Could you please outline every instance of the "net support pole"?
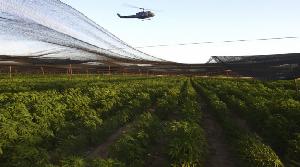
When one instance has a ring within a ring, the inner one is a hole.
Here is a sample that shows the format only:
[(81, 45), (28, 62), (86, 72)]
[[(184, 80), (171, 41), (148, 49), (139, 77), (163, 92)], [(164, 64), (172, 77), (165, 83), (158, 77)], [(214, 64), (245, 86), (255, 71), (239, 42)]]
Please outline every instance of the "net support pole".
[(45, 75), (44, 69), (42, 65), (41, 67), (41, 70), (43, 75)]
[(299, 90), (296, 78), (295, 77), (294, 81), (295, 89), (298, 96), (299, 94)]
[(70, 64), (70, 74), (73, 75), (72, 64)]
[(70, 64), (69, 63), (69, 67), (67, 71), (67, 75), (69, 76), (70, 80), (73, 73), (72, 69), (72, 65)]
[(11, 79), (12, 77), (12, 66), (9, 66), (9, 75)]
[(299, 91), (296, 78), (295, 76), (294, 69), (292, 65), (290, 65), (290, 71), (292, 74), (293, 75), (295, 88), (297, 95), (299, 95)]

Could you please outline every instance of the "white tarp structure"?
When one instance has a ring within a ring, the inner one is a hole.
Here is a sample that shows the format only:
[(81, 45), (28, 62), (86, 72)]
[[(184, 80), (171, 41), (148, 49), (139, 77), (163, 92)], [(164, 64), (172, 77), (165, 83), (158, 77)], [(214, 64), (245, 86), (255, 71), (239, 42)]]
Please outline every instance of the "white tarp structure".
[(105, 61), (108, 59), (118, 59), (118, 58), (136, 61), (164, 61), (141, 52), (135, 49), (124, 42), (71, 7), (58, 0), (0, 0), (0, 59), (4, 57), (25, 57), (48, 59), (64, 59), (84, 61)]

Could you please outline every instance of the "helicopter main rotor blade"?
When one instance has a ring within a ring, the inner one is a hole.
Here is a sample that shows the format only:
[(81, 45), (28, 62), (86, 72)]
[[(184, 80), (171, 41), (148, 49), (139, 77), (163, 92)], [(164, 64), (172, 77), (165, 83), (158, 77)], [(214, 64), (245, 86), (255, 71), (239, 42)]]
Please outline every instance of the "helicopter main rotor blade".
[(145, 9), (137, 6), (136, 6), (128, 4), (123, 4), (124, 6), (132, 8), (141, 9)]
[(142, 10), (148, 10), (158, 12), (162, 12), (160, 10), (156, 10), (145, 8), (140, 7), (129, 4), (122, 4), (125, 6), (132, 8), (134, 8)]

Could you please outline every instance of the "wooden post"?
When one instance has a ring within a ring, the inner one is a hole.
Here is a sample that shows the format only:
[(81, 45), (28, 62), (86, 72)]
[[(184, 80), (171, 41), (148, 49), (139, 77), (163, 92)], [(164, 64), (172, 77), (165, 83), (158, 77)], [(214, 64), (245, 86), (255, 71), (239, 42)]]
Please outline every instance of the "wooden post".
[(73, 73), (72, 69), (72, 65), (71, 64), (69, 65), (70, 71), (70, 75), (74, 74)]
[(71, 79), (71, 77), (73, 73), (72, 69), (72, 65), (70, 63), (69, 66), (67, 70), (67, 74), (70, 79)]
[(12, 67), (10, 65), (9, 70), (9, 75), (11, 79), (12, 77), (12, 73), (11, 75), (12, 71)]
[(44, 69), (41, 65), (41, 70), (43, 75), (45, 75), (44, 70)]
[(297, 95), (299, 95), (299, 91), (296, 78), (295, 77), (294, 82), (295, 86)]
[(294, 78), (294, 82), (295, 88), (297, 95), (299, 95), (299, 91), (296, 78), (293, 67), (294, 66), (290, 65), (290, 71), (291, 73)]
[(109, 64), (109, 75), (111, 75), (111, 68)]

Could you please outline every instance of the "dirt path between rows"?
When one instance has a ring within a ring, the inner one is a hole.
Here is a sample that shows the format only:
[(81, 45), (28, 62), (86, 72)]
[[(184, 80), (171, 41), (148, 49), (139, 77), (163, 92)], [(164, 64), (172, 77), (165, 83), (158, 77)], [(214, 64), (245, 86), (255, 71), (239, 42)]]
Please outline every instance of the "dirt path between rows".
[[(127, 132), (130, 128), (133, 122), (130, 122), (120, 128), (110, 136), (107, 138), (105, 142), (99, 145), (88, 154), (88, 157), (92, 158), (96, 158), (96, 157), (105, 159), (108, 158), (109, 154), (109, 148), (112, 144), (116, 142), (117, 140), (122, 134)], [(148, 109), (148, 112), (154, 112), (154, 108), (152, 107)]]
[(149, 154), (146, 162), (145, 167), (162, 167), (169, 166), (168, 161), (166, 158), (166, 155), (164, 154), (165, 150), (164, 142), (160, 142), (162, 143), (158, 143), (151, 148), (150, 150), (150, 154)]
[(230, 117), (234, 120), (235, 120), (236, 125), (240, 128), (245, 130), (245, 131), (253, 133), (253, 132), (249, 126), (248, 125), (246, 120), (242, 118), (237, 114), (233, 112), (228, 113), (230, 114)]
[(108, 158), (109, 147), (118, 139), (120, 135), (121, 135), (129, 129), (129, 125), (125, 125), (127, 126), (124, 126), (120, 128), (109, 137), (105, 142), (98, 146), (97, 147), (94, 151), (91, 152), (93, 153), (90, 153), (89, 157), (100, 157), (106, 159), (104, 158)]
[(225, 141), (225, 138), (224, 133), (221, 127), (216, 121), (212, 115), (208, 111), (204, 111), (203, 114), (203, 118), (202, 125), (205, 131), (206, 137), (208, 141), (209, 148), (209, 153), (208, 158), (205, 165), (207, 167), (233, 167), (237, 166), (234, 163), (233, 158), (229, 150), (229, 148)]

